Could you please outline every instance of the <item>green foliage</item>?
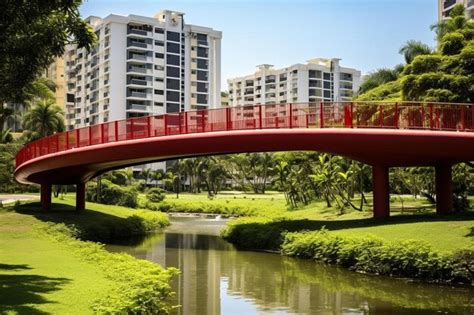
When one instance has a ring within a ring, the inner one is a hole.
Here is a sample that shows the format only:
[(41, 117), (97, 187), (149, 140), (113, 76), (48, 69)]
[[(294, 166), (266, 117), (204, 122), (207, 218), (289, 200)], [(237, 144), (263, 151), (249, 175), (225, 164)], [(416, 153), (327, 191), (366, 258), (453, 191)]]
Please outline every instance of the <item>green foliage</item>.
[(13, 193), (34, 192), (38, 192), (38, 185), (24, 185), (17, 182), (13, 176), (15, 167), (15, 156), (18, 151), (21, 147), (21, 143), (9, 143), (7, 144), (0, 144), (0, 192), (5, 193)]
[(54, 101), (45, 99), (38, 102), (23, 116), (23, 128), (30, 133), (29, 139), (35, 139), (51, 135), (57, 132), (61, 132), (65, 129), (64, 120), (64, 112), (60, 107), (56, 105)]
[(45, 1), (34, 0), (30, 1), (7, 1), (2, 3), (2, 9), (0, 13), (0, 40), (2, 47), (0, 54), (0, 104), (9, 101), (24, 101), (27, 88), (42, 72), (48, 66), (53, 62), (55, 57), (60, 56), (64, 53), (66, 44), (77, 43), (79, 47), (85, 47), (89, 49), (95, 41), (95, 35), (91, 27), (80, 18), (79, 9), (82, 1), (78, 0), (68, 1)]
[(459, 54), (466, 43), (464, 37), (464, 35), (458, 32), (452, 32), (454, 33), (449, 33), (444, 36), (443, 37), (439, 45), (439, 49), (441, 54), (446, 55), (455, 55)]
[(384, 84), (394, 81), (396, 81), (400, 73), (400, 68), (390, 69), (382, 68), (370, 73), (366, 76), (364, 81), (361, 85), (358, 92), (359, 94), (363, 94), (376, 88)]
[(356, 100), (359, 101), (374, 101), (378, 100), (391, 101), (399, 101), (401, 98), (401, 90), (400, 92), (401, 87), (400, 80), (396, 80), (385, 84), (383, 84), (364, 93), (359, 95)]
[(138, 198), (138, 193), (134, 187), (123, 187), (113, 183), (106, 179), (102, 179), (101, 182), (100, 192), (100, 196), (97, 195), (97, 187), (95, 183), (89, 184), (86, 194), (87, 201), (99, 201), (104, 204), (117, 205), (133, 208), (137, 208)]
[(160, 188), (152, 188), (148, 190), (146, 194), (146, 198), (149, 199), (147, 200), (153, 203), (157, 203), (162, 201), (165, 199), (166, 195), (164, 190)]
[(165, 269), (158, 265), (149, 261), (136, 259), (126, 254), (120, 254), (110, 253), (104, 249), (102, 245), (90, 242), (79, 241), (76, 237), (77, 231), (63, 224), (49, 223), (41, 229), (42, 234), (51, 239), (70, 249), (75, 256), (79, 257), (85, 262), (98, 266), (108, 279), (113, 281), (116, 285), (107, 296), (95, 301), (93, 305), (93, 313), (110, 314), (157, 314), (168, 313), (175, 308), (171, 300), (174, 295), (169, 284), (172, 277), (178, 274), (178, 270), (174, 268)]
[(444, 283), (464, 283), (471, 284), (474, 280), (474, 273), (472, 269), (472, 262), (467, 260), (473, 257), (474, 251), (467, 250), (454, 254), (443, 254), (434, 250), (425, 242), (414, 240), (407, 240), (400, 242), (388, 242), (372, 236), (362, 237), (343, 237), (331, 234), (324, 230), (314, 232), (286, 233), (280, 251), (285, 255), (311, 259), (332, 264), (337, 264), (361, 272), (400, 277), (408, 277)]
[(370, 85), (370, 81), (362, 85), (357, 100), (363, 101), (374, 100), (399, 101), (403, 100), (410, 101), (439, 102), (474, 102), (474, 63), (474, 22), (466, 19), (463, 5), (457, 5), (451, 10), (450, 19), (444, 20), (431, 28), (436, 31), (438, 38), (438, 45), (436, 53), (427, 46), (417, 41), (409, 41), (400, 51), (405, 57), (407, 63), (397, 81), (385, 83), (369, 90), (361, 89), (366, 84)]
[(423, 55), (428, 55), (432, 53), (433, 52), (431, 48), (427, 45), (419, 41), (413, 40), (409, 40), (405, 45), (400, 48), (399, 53), (403, 55), (407, 64), (409, 64), (413, 61), (416, 56)]

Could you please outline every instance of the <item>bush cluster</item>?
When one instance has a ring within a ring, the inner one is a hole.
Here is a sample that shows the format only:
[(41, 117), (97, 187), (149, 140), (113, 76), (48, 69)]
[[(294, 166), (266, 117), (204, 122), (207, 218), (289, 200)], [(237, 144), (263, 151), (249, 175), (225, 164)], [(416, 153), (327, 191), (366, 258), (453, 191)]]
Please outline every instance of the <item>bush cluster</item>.
[(462, 250), (453, 254), (436, 252), (426, 242), (415, 240), (407, 240), (400, 242), (389, 242), (373, 236), (361, 237), (344, 237), (332, 234), (324, 230), (313, 232), (305, 232), (285, 233), (280, 251), (284, 255), (305, 258), (332, 264), (337, 264), (358, 272), (400, 277), (407, 277), (442, 283), (460, 283), (471, 284), (474, 280), (474, 250)]
[(204, 213), (221, 214), (233, 216), (247, 216), (255, 214), (257, 210), (252, 208), (245, 207), (231, 206), (224, 206), (221, 204), (199, 203), (200, 202), (178, 203), (170, 202), (164, 201), (166, 202), (157, 203), (147, 202), (145, 206), (148, 209), (157, 211), (168, 212), (193, 213)]
[(102, 245), (96, 243), (79, 241), (76, 237), (78, 230), (62, 224), (47, 223), (40, 229), (44, 235), (70, 248), (77, 257), (84, 261), (98, 266), (107, 278), (116, 284), (109, 294), (104, 298), (98, 300), (93, 303), (93, 312), (103, 314), (159, 314), (168, 313), (175, 308), (171, 300), (174, 294), (170, 286), (171, 277), (178, 274), (178, 270), (174, 268), (165, 269), (154, 263), (144, 260), (140, 260), (126, 254), (111, 253), (105, 250)]
[(75, 236), (83, 240), (105, 243), (112, 243), (123, 240), (127, 240), (132, 238), (146, 235), (146, 234), (169, 225), (169, 220), (166, 214), (155, 212), (151, 212), (143, 210), (135, 210), (133, 215), (124, 218), (116, 217), (105, 218), (100, 220), (88, 222), (80, 225), (74, 224), (72, 225), (76, 227), (77, 233)]
[(95, 183), (88, 186), (86, 197), (88, 201), (94, 202), (98, 202), (104, 204), (118, 205), (131, 208), (136, 208), (138, 203), (138, 193), (135, 188), (131, 187), (123, 187), (113, 183), (106, 179), (102, 179), (101, 182), (100, 192), (98, 197), (97, 185)]
[(146, 196), (146, 197), (149, 202), (156, 203), (160, 202), (164, 200), (166, 196), (166, 194), (164, 190), (160, 188), (151, 188), (147, 191)]

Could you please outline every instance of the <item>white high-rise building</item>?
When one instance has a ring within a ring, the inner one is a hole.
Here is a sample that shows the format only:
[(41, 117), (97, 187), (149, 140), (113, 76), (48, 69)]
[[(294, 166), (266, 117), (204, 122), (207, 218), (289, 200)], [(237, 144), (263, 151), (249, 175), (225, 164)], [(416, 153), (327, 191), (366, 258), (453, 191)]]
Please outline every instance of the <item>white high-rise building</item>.
[(339, 64), (340, 59), (330, 59), (317, 58), (308, 60), (307, 64), (297, 64), (284, 68), (278, 69), (274, 69), (272, 65), (264, 64), (258, 66), (256, 72), (249, 75), (228, 80), (229, 96), (229, 105), (234, 106), (244, 104), (264, 104), (287, 103), (303, 103), (323, 101), (347, 101), (351, 99), (355, 92), (359, 89), (361, 72), (355, 69), (342, 67)]
[(89, 52), (72, 46), (68, 47), (65, 55), (66, 91), (67, 95), (66, 108), (66, 125), (70, 129), (133, 117), (152, 115), (196, 109), (220, 107), (221, 45), (222, 33), (207, 27), (184, 24), (184, 13), (165, 10), (156, 14), (153, 18), (133, 15), (123, 16), (112, 14), (104, 18), (92, 16), (86, 19), (93, 27), (98, 39), (97, 45)]
[(451, 10), (457, 4), (462, 4), (465, 6), (466, 10), (466, 16), (470, 19), (474, 19), (474, 0), (438, 0), (438, 19), (441, 20), (448, 18)]

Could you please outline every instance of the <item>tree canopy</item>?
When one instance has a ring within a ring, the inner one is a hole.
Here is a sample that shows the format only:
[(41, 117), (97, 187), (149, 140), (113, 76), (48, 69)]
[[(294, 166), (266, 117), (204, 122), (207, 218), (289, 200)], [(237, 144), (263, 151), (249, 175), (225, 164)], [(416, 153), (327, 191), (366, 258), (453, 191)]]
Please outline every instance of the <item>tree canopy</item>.
[(79, 7), (83, 0), (63, 0), (43, 1), (39, 0), (21, 1), (4, 0), (1, 5), (0, 18), (0, 102), (16, 102), (23, 101), (28, 87), (41, 73), (48, 66), (53, 62), (55, 57), (61, 56), (64, 52), (66, 44), (74, 43), (81, 47), (89, 49), (95, 40), (95, 35), (91, 27), (80, 17)]
[(467, 19), (464, 14), (464, 9), (463, 5), (456, 5), (450, 13), (450, 18), (439, 23), (432, 27), (436, 32), (438, 40), (438, 46), (436, 51), (430, 52), (429, 47), (415, 41), (409, 41), (401, 50), (408, 62), (404, 67), (403, 71), (396, 80), (388, 82), (366, 90), (361, 90), (357, 100), (363, 101), (376, 100), (408, 101), (451, 102), (474, 102), (474, 21)]

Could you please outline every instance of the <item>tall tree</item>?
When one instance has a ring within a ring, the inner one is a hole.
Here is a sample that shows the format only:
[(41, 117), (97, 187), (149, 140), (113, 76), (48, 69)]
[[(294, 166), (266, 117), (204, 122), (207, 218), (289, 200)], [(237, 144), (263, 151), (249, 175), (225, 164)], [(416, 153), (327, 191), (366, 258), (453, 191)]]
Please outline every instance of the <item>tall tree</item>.
[(433, 53), (433, 49), (429, 46), (419, 41), (413, 40), (408, 40), (405, 45), (404, 45), (400, 48), (399, 53), (403, 55), (406, 63), (410, 64), (416, 56), (423, 55), (429, 55)]
[(398, 79), (400, 68), (391, 69), (387, 68), (380, 68), (370, 73), (366, 76), (364, 81), (361, 85), (359, 89), (358, 93), (361, 94), (365, 93), (377, 87), (386, 83), (394, 81)]
[(90, 48), (95, 40), (95, 35), (91, 27), (80, 17), (79, 8), (82, 2), (81, 0), (66, 0), (44, 1), (40, 0), (22, 1), (9, 1), (2, 1), (0, 13), (0, 41), (1, 45), (0, 54), (0, 104), (11, 101), (20, 101), (24, 100), (26, 89), (41, 73), (48, 66), (53, 62), (55, 57), (60, 56), (64, 53), (66, 44), (74, 43), (81, 47)]
[(54, 134), (56, 132), (63, 131), (65, 127), (64, 124), (64, 115), (62, 109), (58, 106), (51, 100), (43, 100), (38, 103), (33, 107), (24, 115), (23, 119), (23, 123), (24, 129), (29, 130), (32, 139), (43, 137)]

